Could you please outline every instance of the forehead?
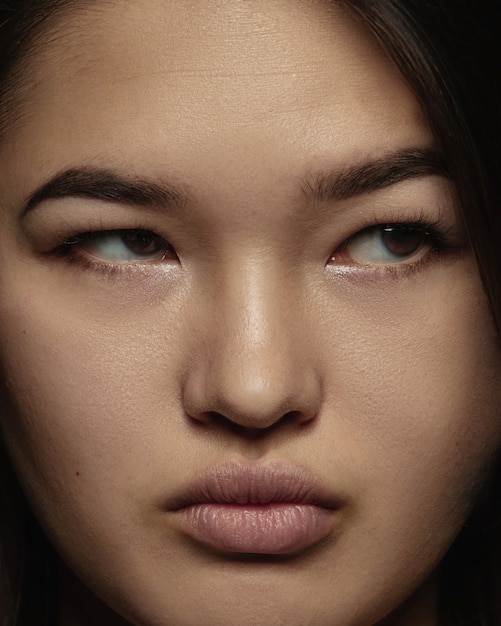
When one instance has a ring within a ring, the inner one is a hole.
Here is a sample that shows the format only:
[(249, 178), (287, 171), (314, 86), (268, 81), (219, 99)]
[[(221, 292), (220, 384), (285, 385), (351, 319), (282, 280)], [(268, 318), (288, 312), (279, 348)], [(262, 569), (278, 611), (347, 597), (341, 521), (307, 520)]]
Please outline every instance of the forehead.
[(143, 162), (151, 168), (175, 154), (176, 162), (194, 163), (194, 157), (202, 151), (218, 162), (222, 145), (227, 152), (235, 151), (242, 162), (260, 152), (266, 162), (277, 163), (277, 154), (269, 147), (275, 145), (285, 166), (287, 158), (295, 163), (299, 154), (311, 160), (324, 158), (357, 159), (432, 141), (416, 100), (378, 43), (341, 3), (316, 0), (191, 0), (181, 3), (176, 0), (137, 0), (128, 2), (104, 2), (69, 11), (56, 23), (39, 54), (33, 59), (32, 80), (24, 92), (22, 133), (30, 146), (26, 159), (41, 151), (48, 166), (57, 169), (60, 161), (73, 160), (76, 151), (82, 159), (122, 158), (124, 162)]

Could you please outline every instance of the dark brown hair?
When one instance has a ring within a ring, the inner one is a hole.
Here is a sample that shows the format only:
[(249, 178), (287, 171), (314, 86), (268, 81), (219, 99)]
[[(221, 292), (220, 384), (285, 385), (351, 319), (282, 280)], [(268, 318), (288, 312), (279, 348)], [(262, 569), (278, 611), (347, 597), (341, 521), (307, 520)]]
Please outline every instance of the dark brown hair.
[[(501, 348), (501, 123), (500, 11), (495, 1), (445, 0), (346, 0), (345, 2), (362, 21), (366, 23), (394, 61), (420, 102), (436, 139), (445, 157), (448, 174), (455, 184), (462, 216), (477, 263), (498, 332), (498, 339)], [(501, 622), (501, 464), (498, 453), (498, 460), (482, 499), (442, 563), (439, 626), (499, 626)]]
[[(385, 48), (420, 101), (445, 159), (448, 173), (456, 185), (462, 214), (498, 330), (501, 335), (501, 123), (499, 20), (495, 0), (481, 0), (474, 3), (469, 0), (344, 0), (344, 4), (369, 27)], [(57, 598), (57, 558), (25, 502), (5, 452), (0, 445), (0, 492), (2, 516), (0, 527), (0, 561), (1, 575), (0, 612), (1, 626), (41, 626), (54, 623)], [(481, 501), (443, 561), (441, 575), (440, 626), (499, 626), (501, 622), (501, 480), (499, 468), (493, 468), (491, 479)], [(29, 65), (49, 28), (64, 11), (91, 4), (90, 0), (0, 0), (0, 138), (16, 120), (16, 101)]]

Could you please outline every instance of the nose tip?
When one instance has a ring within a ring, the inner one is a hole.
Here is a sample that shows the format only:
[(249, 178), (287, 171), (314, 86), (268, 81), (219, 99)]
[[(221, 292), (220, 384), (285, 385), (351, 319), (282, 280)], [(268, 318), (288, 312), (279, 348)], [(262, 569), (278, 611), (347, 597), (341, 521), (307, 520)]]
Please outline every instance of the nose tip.
[(241, 355), (236, 359), (226, 359), (218, 365), (214, 362), (205, 364), (199, 363), (198, 371), (192, 371), (184, 388), (184, 403), (187, 414), (193, 419), (206, 424), (225, 421), (245, 429), (258, 430), (268, 429), (285, 420), (299, 424), (307, 422), (314, 418), (318, 411), (320, 396), (320, 384), (312, 372), (292, 361), (278, 363), (284, 358), (284, 354), (270, 353), (271, 349), (258, 354), (254, 352), (251, 359)]

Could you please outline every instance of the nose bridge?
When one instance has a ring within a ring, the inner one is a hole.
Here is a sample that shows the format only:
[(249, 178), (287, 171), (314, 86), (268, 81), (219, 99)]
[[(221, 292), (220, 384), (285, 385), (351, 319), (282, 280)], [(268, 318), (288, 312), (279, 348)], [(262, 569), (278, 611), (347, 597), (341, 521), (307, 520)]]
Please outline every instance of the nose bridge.
[(266, 267), (264, 262), (249, 261), (246, 265), (229, 274), (225, 288), (225, 301), (228, 307), (226, 321), (227, 329), (232, 328), (234, 339), (244, 350), (248, 351), (250, 357), (255, 356), (259, 362), (260, 351), (268, 349), (273, 341), (273, 337), (278, 328), (274, 328), (280, 320), (280, 301), (287, 300), (287, 285), (278, 280), (278, 271), (274, 268)]
[(302, 352), (303, 339), (300, 335), (301, 315), (295, 292), (297, 288), (287, 272), (282, 270), (279, 264), (269, 263), (264, 255), (259, 259), (250, 259), (236, 267), (227, 270), (220, 282), (214, 297), (217, 322), (210, 331), (207, 357), (198, 363), (198, 374), (193, 376), (192, 400), (197, 397), (195, 413), (217, 413), (238, 424), (251, 428), (267, 428), (287, 414), (293, 414), (307, 420), (316, 412), (317, 390), (314, 373), (305, 366), (305, 356)]
[(290, 352), (290, 340), (294, 330), (284, 317), (290, 295), (287, 284), (277, 276), (277, 272), (256, 263), (244, 271), (231, 275), (226, 286), (226, 296), (227, 308), (223, 315), (224, 323), (222, 329), (225, 337), (220, 337), (222, 374), (227, 377), (227, 384), (234, 386), (239, 383), (242, 396), (247, 394), (253, 402), (272, 402), (272, 395), (285, 391), (286, 381), (286, 371), (293, 368), (293, 356)]

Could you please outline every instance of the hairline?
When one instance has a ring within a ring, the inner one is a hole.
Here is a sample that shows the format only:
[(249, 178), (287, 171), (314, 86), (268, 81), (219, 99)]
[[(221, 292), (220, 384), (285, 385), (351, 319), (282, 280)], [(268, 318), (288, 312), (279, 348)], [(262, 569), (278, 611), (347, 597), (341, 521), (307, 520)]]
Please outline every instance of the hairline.
[[(35, 61), (37, 56), (42, 52), (51, 48), (58, 36), (62, 32), (61, 25), (65, 23), (68, 16), (94, 8), (102, 8), (104, 4), (115, 5), (120, 0), (47, 0), (34, 23), (25, 28), (21, 26), (19, 34), (22, 38), (17, 43), (17, 50), (12, 54), (12, 42), (7, 50), (14, 58), (1, 78), (0, 93), (0, 142), (7, 140), (22, 124), (23, 120), (29, 113), (28, 108), (24, 100), (24, 96), (30, 89), (36, 69)], [(8, 20), (2, 27), (8, 27)]]

